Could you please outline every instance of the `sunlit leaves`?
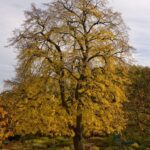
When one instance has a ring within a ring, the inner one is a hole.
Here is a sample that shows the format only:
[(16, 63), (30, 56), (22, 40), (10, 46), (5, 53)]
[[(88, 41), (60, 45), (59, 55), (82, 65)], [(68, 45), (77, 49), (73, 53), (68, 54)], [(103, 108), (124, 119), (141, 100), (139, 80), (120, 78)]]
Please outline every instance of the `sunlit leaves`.
[(10, 120), (8, 112), (5, 111), (3, 107), (0, 107), (0, 142), (1, 142), (8, 138), (8, 137), (13, 135), (13, 133), (10, 129), (10, 122), (9, 118)]
[[(14, 115), (15, 129), (18, 134), (34, 134), (39, 133), (53, 136), (56, 135), (63, 135), (72, 136), (77, 132), (76, 128), (81, 131), (81, 125), (83, 128), (83, 134), (87, 136), (104, 133), (120, 132), (124, 128), (125, 124), (124, 114), (122, 110), (122, 104), (126, 99), (124, 92), (124, 86), (126, 81), (126, 63), (128, 59), (127, 54), (130, 50), (126, 31), (126, 27), (123, 22), (119, 13), (117, 13), (108, 7), (105, 0), (93, 1), (95, 0), (76, 0), (60, 0), (50, 3), (45, 10), (38, 9), (33, 5), (31, 11), (26, 12), (26, 20), (22, 29), (19, 30), (12, 40), (12, 45), (15, 45), (19, 49), (17, 75), (16, 79), (18, 83), (12, 86), (12, 90), (15, 108), (15, 112), (11, 110)], [(78, 124), (77, 122), (77, 117), (82, 115), (81, 120)]]

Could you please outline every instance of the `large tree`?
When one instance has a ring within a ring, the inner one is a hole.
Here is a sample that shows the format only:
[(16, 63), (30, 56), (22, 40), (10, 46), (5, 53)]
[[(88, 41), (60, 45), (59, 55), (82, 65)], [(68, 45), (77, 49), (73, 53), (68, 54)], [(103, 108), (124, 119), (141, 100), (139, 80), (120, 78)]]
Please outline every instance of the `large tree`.
[[(12, 44), (18, 49), (18, 60), (17, 75), (15, 80), (10, 82), (12, 86), (12, 91), (18, 91), (16, 95), (19, 100), (17, 103), (21, 103), (21, 106), (26, 106), (16, 115), (21, 116), (18, 122), (22, 123), (24, 116), (34, 119), (32, 116), (37, 109), (41, 117), (47, 119), (50, 126), (47, 128), (47, 132), (52, 133), (60, 133), (63, 135), (70, 135), (74, 136), (74, 144), (75, 150), (83, 150), (83, 136), (87, 136), (104, 133), (120, 132), (125, 125), (124, 114), (122, 110), (122, 104), (126, 99), (124, 92), (124, 84), (126, 81), (126, 64), (127, 64), (131, 48), (128, 43), (127, 29), (119, 13), (116, 12), (109, 8), (105, 0), (56, 0), (46, 5), (47, 8), (43, 10), (38, 8), (33, 5), (31, 11), (26, 11), (25, 13), (26, 19), (21, 29), (15, 31), (14, 37), (11, 40)], [(24, 128), (22, 131), (26, 133), (28, 129)], [(40, 133), (45, 131), (39, 128)], [(42, 112), (47, 109), (47, 114)], [(30, 104), (34, 101), (34, 107)], [(24, 109), (28, 111), (28, 113), (24, 113)], [(30, 126), (30, 128), (35, 128), (35, 126)], [(48, 108), (44, 108), (44, 106), (49, 106)], [(61, 132), (61, 130), (66, 131), (68, 132)], [(42, 105), (37, 105), (39, 103)]]

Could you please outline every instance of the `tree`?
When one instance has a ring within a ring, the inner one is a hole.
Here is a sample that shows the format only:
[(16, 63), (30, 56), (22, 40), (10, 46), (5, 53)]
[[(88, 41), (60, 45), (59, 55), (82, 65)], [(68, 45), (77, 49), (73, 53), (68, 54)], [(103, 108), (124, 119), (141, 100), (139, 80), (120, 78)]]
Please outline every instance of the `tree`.
[(2, 146), (2, 142), (8, 138), (8, 137), (13, 135), (13, 134), (12, 130), (9, 129), (10, 125), (9, 127), (10, 117), (8, 114), (8, 111), (7, 113), (1, 105), (0, 107), (0, 148)]
[(128, 134), (133, 138), (134, 135), (133, 132), (139, 135), (135, 136), (138, 137), (148, 137), (150, 136), (150, 132), (149, 128), (150, 124), (150, 112), (149, 114), (150, 106), (150, 68), (146, 67), (138, 66), (133, 66), (131, 67), (130, 68), (129, 75), (131, 82), (130, 86), (128, 86), (127, 94), (129, 101), (126, 105), (126, 110), (128, 111), (129, 121), (127, 131), (129, 130), (129, 132)]
[[(32, 5), (32, 11), (25, 11), (26, 19), (21, 29), (15, 31), (15, 35), (11, 40), (11, 44), (15, 46), (19, 51), (18, 58), (18, 62), (17, 75), (15, 80), (11, 81), (12, 89), (15, 90), (20, 91), (20, 85), (24, 91), (19, 96), (21, 103), (24, 103), (27, 97), (29, 104), (34, 98), (36, 101), (35, 106), (41, 99), (43, 104), (48, 97), (49, 103), (54, 102), (56, 105), (50, 104), (49, 109), (54, 109), (56, 112), (63, 111), (62, 116), (66, 117), (65, 121), (59, 119), (60, 115), (52, 116), (56, 119), (51, 119), (51, 129), (55, 132), (61, 130), (62, 126), (62, 121), (65, 123), (65, 127), (74, 137), (74, 144), (75, 150), (83, 150), (83, 136), (87, 136), (104, 133), (120, 132), (125, 125), (124, 114), (122, 110), (122, 104), (126, 99), (124, 92), (124, 84), (126, 81), (126, 67), (131, 49), (128, 43), (127, 29), (119, 13), (115, 12), (110, 8), (108, 6), (106, 0), (56, 0), (51, 3), (46, 5), (47, 9), (43, 10)], [(37, 90), (33, 88), (31, 93), (27, 90), (33, 86), (31, 82), (35, 79), (39, 79), (33, 85), (38, 84)], [(56, 121), (60, 123), (55, 130), (52, 126), (55, 126)], [(31, 113), (30, 108), (26, 107), (25, 108)], [(38, 106), (33, 108), (39, 110)], [(27, 115), (19, 113), (16, 115)], [(43, 95), (42, 99), (39, 97)], [(29, 92), (30, 94), (24, 94)]]

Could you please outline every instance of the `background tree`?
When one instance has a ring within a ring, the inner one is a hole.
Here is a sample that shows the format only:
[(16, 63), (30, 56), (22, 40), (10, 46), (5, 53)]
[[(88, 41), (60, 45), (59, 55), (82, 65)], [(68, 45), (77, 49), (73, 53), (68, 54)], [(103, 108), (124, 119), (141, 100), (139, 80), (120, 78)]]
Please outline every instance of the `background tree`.
[(131, 80), (131, 83), (128, 87), (127, 93), (129, 101), (126, 105), (126, 109), (129, 113), (129, 121), (128, 125), (127, 132), (129, 135), (129, 137), (134, 139), (138, 138), (138, 139), (142, 138), (142, 140), (147, 138), (150, 136), (150, 132), (149, 128), (150, 124), (150, 112), (149, 114), (150, 106), (150, 68), (146, 67), (138, 66), (132, 66), (131, 68), (130, 66), (129, 76)]
[[(32, 5), (32, 11), (25, 11), (26, 19), (20, 30), (16, 30), (14, 36), (11, 40), (12, 44), (19, 50), (18, 61), (17, 75), (15, 80), (10, 82), (13, 90), (17, 89), (17, 94), (19, 91), (19, 101), (16, 101), (18, 105), (25, 103), (26, 99), (29, 104), (26, 108), (26, 104), (24, 109), (28, 110), (28, 113), (16, 113), (19, 123), (24, 120), (24, 115), (33, 120), (32, 115), (26, 115), (41, 109), (36, 105), (39, 103), (45, 103), (46, 100), (49, 105), (50, 114), (53, 109), (59, 114), (59, 111), (66, 111), (60, 115), (68, 119), (61, 120), (54, 112), (54, 116), (50, 120), (52, 119), (50, 129), (60, 131), (62, 130), (62, 121), (66, 124), (66, 128), (74, 137), (74, 146), (76, 150), (83, 150), (83, 136), (87, 136), (104, 133), (119, 132), (122, 130), (125, 124), (124, 115), (122, 108), (122, 104), (126, 98), (124, 92), (124, 84), (126, 81), (126, 64), (128, 60), (131, 48), (128, 43), (128, 38), (126, 26), (125, 26), (119, 13), (115, 12), (110, 8), (108, 6), (106, 0), (56, 0), (51, 3), (46, 5), (48, 9), (42, 10)], [(28, 109), (35, 98), (35, 101), (33, 109)], [(27, 126), (22, 126), (24, 132), (28, 132)], [(60, 122), (56, 129), (55, 122), (53, 125), (53, 121)], [(20, 86), (23, 86), (24, 91), (20, 93)], [(32, 87), (32, 85), (38, 85), (37, 91), (34, 86)], [(34, 79), (35, 84), (31, 84)], [(42, 127), (39, 132), (43, 132)], [(43, 114), (44, 118), (48, 115)], [(52, 104), (54, 101), (55, 105)], [(43, 108), (42, 113), (45, 108)]]

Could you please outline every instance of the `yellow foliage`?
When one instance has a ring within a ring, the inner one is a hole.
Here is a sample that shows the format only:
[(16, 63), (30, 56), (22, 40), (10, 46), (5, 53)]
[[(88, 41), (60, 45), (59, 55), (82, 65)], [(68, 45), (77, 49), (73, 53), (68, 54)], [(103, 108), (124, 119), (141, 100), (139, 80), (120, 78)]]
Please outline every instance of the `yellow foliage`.
[[(15, 80), (11, 90), (14, 103), (13, 108), (10, 108), (15, 124), (15, 129), (18, 134), (34, 134), (38, 133), (47, 134), (52, 136), (57, 135), (62, 135), (73, 136), (77, 129), (81, 132), (83, 126), (83, 134), (88, 136), (105, 132), (110, 133), (115, 132), (119, 132), (124, 128), (125, 124), (124, 114), (122, 110), (122, 104), (126, 99), (124, 92), (124, 84), (126, 80), (125, 72), (127, 56), (124, 61), (124, 56), (131, 51), (128, 43), (128, 39), (126, 33), (126, 28), (119, 14), (108, 8), (104, 0), (96, 1), (82, 0), (80, 1), (71, 0), (67, 1), (55, 1), (45, 10), (40, 10), (33, 6), (31, 11), (26, 13), (27, 18), (25, 23), (23, 29), (19, 30), (19, 34), (14, 36), (13, 44), (18, 48), (19, 52), (18, 58), (19, 66), (17, 70), (16, 84)], [(11, 103), (8, 107), (12, 107)]]
[(6, 139), (8, 138), (8, 137), (13, 135), (13, 133), (10, 129), (9, 131), (9, 122), (10, 124), (9, 119), (8, 112), (5, 111), (3, 107), (0, 107), (0, 140), (1, 142)]

